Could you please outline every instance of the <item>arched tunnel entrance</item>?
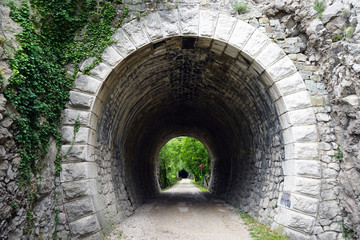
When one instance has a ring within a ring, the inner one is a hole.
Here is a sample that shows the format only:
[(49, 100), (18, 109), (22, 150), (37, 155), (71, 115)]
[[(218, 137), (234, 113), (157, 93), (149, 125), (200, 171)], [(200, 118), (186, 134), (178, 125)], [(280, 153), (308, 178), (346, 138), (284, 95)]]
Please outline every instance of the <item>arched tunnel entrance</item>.
[[(63, 129), (64, 142), (70, 144), (62, 148), (66, 151), (71, 145), (73, 122), (79, 115), (82, 125), (76, 139), (76, 144), (63, 165), (61, 180), (65, 195), (68, 190), (81, 189), (85, 181), (90, 190), (69, 196), (65, 205), (73, 236), (96, 234), (101, 238), (103, 232), (108, 232), (113, 224), (120, 222), (142, 203), (159, 192), (157, 165), (157, 156), (162, 146), (172, 138), (185, 135), (196, 138), (205, 144), (211, 153), (212, 169), (210, 187), (211, 193), (223, 198), (264, 221), (280, 227), (289, 234), (294, 230), (311, 235), (316, 217), (320, 186), (317, 136), (314, 111), (302, 80), (294, 65), (279, 47), (258, 30), (239, 20), (226, 16), (232, 26), (228, 33), (223, 31), (227, 21), (218, 21), (219, 28), (214, 25), (214, 33), (207, 35), (200, 26), (193, 28), (200, 31), (183, 37), (185, 29), (181, 29), (183, 35), (163, 30), (181, 26), (167, 19), (170, 25), (158, 24), (150, 14), (140, 25), (135, 21), (129, 23), (115, 33), (113, 37), (117, 42), (107, 49), (103, 56), (104, 62), (91, 71), (90, 76), (81, 76), (76, 81), (76, 87), (71, 93), (69, 107), (65, 112), (65, 125)], [(164, 32), (160, 37), (146, 29), (150, 26), (161, 27)], [(81, 204), (81, 213), (76, 207)]]
[[(156, 173), (157, 154), (164, 143), (175, 136), (186, 135), (194, 137), (205, 143), (212, 152), (212, 176), (210, 188), (213, 193), (220, 195), (233, 195), (234, 188), (241, 189), (241, 194), (236, 194), (237, 200), (252, 199), (255, 203), (264, 196), (263, 188), (268, 189), (271, 181), (273, 186), (270, 190), (272, 194), (278, 189), (282, 179), (280, 160), (284, 157), (278, 115), (267, 92), (255, 75), (245, 68), (249, 63), (246, 59), (242, 58), (244, 66), (233, 67), (236, 60), (228, 56), (219, 56), (208, 50), (196, 47), (197, 39), (188, 37), (170, 39), (151, 45), (152, 54), (140, 58), (136, 54), (130, 57), (126, 69), (120, 71), (121, 75), (116, 74), (107, 96), (112, 96), (104, 101), (104, 110), (99, 121), (101, 147), (111, 144), (109, 153), (114, 156), (113, 169), (125, 169), (124, 176), (134, 204), (140, 203), (158, 192)], [(278, 197), (274, 194), (273, 199), (274, 206)]]

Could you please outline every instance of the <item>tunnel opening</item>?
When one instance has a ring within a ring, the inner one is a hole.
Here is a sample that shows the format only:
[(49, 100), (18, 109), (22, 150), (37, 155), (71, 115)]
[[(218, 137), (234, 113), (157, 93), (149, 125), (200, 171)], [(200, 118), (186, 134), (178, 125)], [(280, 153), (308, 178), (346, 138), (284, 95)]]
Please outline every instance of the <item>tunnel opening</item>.
[[(232, 56), (218, 53), (217, 49), (204, 47), (204, 39), (175, 37), (167, 39), (159, 44), (148, 45), (126, 58), (121, 65), (115, 68), (108, 77), (107, 93), (103, 100), (103, 107), (98, 122), (98, 137), (95, 160), (98, 165), (104, 172), (101, 180), (103, 184), (112, 183), (116, 197), (118, 212), (130, 212), (146, 200), (155, 196), (160, 192), (157, 170), (157, 155), (164, 144), (172, 138), (185, 135), (198, 139), (211, 150), (211, 179), (208, 187), (213, 194), (233, 203), (256, 216), (269, 219), (273, 216), (279, 193), (283, 185), (283, 176), (281, 163), (284, 158), (284, 148), (281, 135), (281, 128), (277, 111), (266, 86), (259, 78), (259, 74), (251, 68), (251, 61), (240, 55)], [(213, 45), (219, 47), (224, 44), (214, 41)]]
[(180, 136), (170, 140), (163, 146), (158, 154), (158, 179), (161, 189), (170, 187), (183, 178), (190, 178), (206, 187), (209, 187), (211, 175), (211, 163), (209, 151), (203, 143), (192, 137)]

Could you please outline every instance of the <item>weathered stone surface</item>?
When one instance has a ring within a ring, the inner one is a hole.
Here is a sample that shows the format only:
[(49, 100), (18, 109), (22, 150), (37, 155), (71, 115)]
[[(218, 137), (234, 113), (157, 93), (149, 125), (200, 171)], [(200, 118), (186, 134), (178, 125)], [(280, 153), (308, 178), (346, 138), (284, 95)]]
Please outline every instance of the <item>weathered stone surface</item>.
[(319, 148), (318, 143), (291, 143), (293, 144), (289, 144), (285, 145), (285, 159), (290, 159), (288, 160), (295, 159), (318, 159), (319, 153)]
[(69, 225), (70, 227), (71, 232), (75, 238), (79, 238), (79, 237), (87, 235), (101, 230), (101, 229), (97, 220), (96, 215), (90, 215), (92, 216), (85, 217), (70, 223)]
[(286, 144), (296, 142), (316, 142), (318, 137), (317, 131), (315, 125), (311, 125), (307, 126), (299, 126), (291, 127), (287, 129), (283, 132), (284, 142)]
[(214, 11), (206, 11), (202, 10), (200, 11), (199, 30), (199, 36), (208, 37), (212, 37), (214, 34), (216, 26), (218, 15), (218, 13)]
[(251, 61), (256, 58), (261, 51), (268, 45), (270, 44), (270, 39), (264, 34), (261, 31), (257, 30), (256, 29), (250, 38), (246, 43), (242, 50), (242, 53), (241, 53), (244, 57), (250, 61)]
[(136, 47), (139, 48), (143, 46), (148, 43), (149, 43), (149, 40), (142, 27), (139, 21), (138, 20), (134, 20), (129, 23), (125, 24), (122, 28), (126, 33), (129, 37), (129, 38)]
[(244, 22), (245, 21), (238, 20), (236, 24), (232, 34), (229, 40), (229, 44), (233, 45), (234, 46), (241, 50), (244, 46), (255, 30), (256, 29), (252, 26)]
[(61, 182), (66, 182), (75, 181), (92, 178), (96, 176), (96, 169), (93, 163), (84, 162), (84, 163), (63, 164), (62, 169), (61, 175), (60, 176)]
[(229, 18), (229, 16), (224, 14), (219, 14), (216, 27), (215, 35), (215, 39), (217, 39), (226, 42), (228, 41), (232, 33), (233, 27), (235, 23), (236, 25), (236, 18)]
[(162, 38), (163, 36), (161, 28), (161, 24), (157, 13), (152, 13), (145, 17), (140, 19), (140, 20), (144, 27), (149, 37), (152, 41), (157, 40)]
[(115, 66), (124, 58), (112, 47), (110, 46), (108, 47), (107, 47), (101, 57), (104, 61), (106, 63), (110, 66), (114, 67)]
[(292, 211), (285, 208), (281, 208), (281, 210), (276, 218), (277, 223), (289, 227), (301, 230), (302, 232), (311, 233), (315, 219), (315, 218)]
[(178, 27), (178, 19), (179, 19), (177, 10), (171, 10), (167, 11), (161, 11), (158, 13), (160, 18), (161, 27), (163, 32), (163, 37), (170, 37), (176, 35), (177, 35), (181, 32), (180, 31)]
[(192, 5), (188, 4), (190, 5), (183, 5), (179, 6), (179, 10), (180, 28), (182, 34), (185, 35), (198, 35), (199, 23), (199, 5)]
[(78, 199), (78, 200), (66, 203), (65, 206), (67, 214), (68, 219), (71, 223), (72, 222), (75, 220), (91, 214), (94, 213), (95, 210), (93, 205), (91, 197), (87, 197), (87, 198)]
[(116, 41), (113, 45), (123, 57), (127, 56), (127, 55), (135, 50), (136, 50), (136, 48), (132, 42), (131, 42), (122, 29), (118, 29), (111, 38), (111, 40)]

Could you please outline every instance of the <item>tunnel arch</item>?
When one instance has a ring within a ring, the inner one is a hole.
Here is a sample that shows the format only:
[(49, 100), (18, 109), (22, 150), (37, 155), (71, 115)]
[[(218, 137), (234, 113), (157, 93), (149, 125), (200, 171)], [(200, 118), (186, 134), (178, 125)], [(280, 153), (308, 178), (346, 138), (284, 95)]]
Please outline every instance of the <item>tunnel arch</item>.
[[(266, 215), (263, 221), (272, 222), (273, 228), (282, 229), (288, 235), (295, 231), (311, 235), (316, 219), (321, 186), (319, 173), (318, 138), (313, 107), (301, 77), (292, 62), (277, 45), (259, 30), (242, 21), (228, 15), (210, 10), (201, 10), (198, 5), (183, 5), (178, 9), (155, 12), (141, 19), (130, 22), (117, 30), (113, 37), (117, 42), (107, 48), (102, 57), (104, 61), (91, 70), (90, 75), (83, 75), (76, 79), (75, 88), (71, 91), (69, 104), (64, 113), (63, 138), (65, 152), (70, 148), (75, 118), (80, 117), (81, 127), (72, 150), (64, 160), (61, 182), (65, 197), (64, 205), (73, 238), (88, 236), (102, 238), (104, 233), (110, 231), (111, 226), (130, 214), (142, 201), (157, 191), (154, 184), (155, 165), (154, 154), (164, 140), (179, 135), (193, 136), (205, 143), (213, 152), (214, 179), (211, 185), (213, 191), (257, 216)], [(257, 191), (241, 186), (241, 179), (234, 169), (243, 169), (252, 173), (259, 170), (266, 178), (266, 186), (262, 184), (265, 180), (258, 173), (246, 183), (255, 183)], [(275, 189), (277, 208), (270, 206), (268, 193)], [(267, 165), (274, 164), (273, 173), (268, 171)], [(258, 200), (254, 202), (243, 202), (250, 197)], [(277, 186), (270, 188), (272, 182)], [(254, 162), (246, 161), (250, 157)]]

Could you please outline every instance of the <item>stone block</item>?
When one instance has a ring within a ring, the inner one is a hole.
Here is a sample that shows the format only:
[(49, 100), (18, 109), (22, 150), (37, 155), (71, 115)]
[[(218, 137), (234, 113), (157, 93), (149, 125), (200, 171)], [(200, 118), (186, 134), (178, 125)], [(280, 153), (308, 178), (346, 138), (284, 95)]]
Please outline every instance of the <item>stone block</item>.
[(291, 208), (309, 215), (316, 217), (318, 211), (318, 207), (319, 201), (318, 199), (305, 196), (297, 194), (291, 194), (291, 199), (290, 197), (291, 204)]
[(298, 125), (311, 124), (315, 124), (316, 122), (315, 114), (313, 109), (311, 108), (304, 108), (306, 109), (302, 109), (290, 111), (285, 114), (283, 114), (280, 118), (280, 120), (283, 115), (287, 115), (289, 123), (289, 125), (295, 126)]
[(300, 92), (299, 92), (284, 96), (277, 100), (275, 103), (279, 116), (280, 115), (286, 112), (298, 109), (307, 108), (312, 106), (311, 103), (310, 98), (307, 92), (306, 91), (302, 91)]
[(82, 180), (86, 179), (93, 178), (96, 176), (96, 167), (93, 163), (87, 162), (82, 162), (78, 163), (71, 163), (63, 164), (62, 166), (62, 170), (60, 176), (61, 183), (62, 182), (66, 182)]
[(90, 214), (94, 213), (95, 210), (92, 202), (91, 197), (85, 197), (87, 198), (78, 199), (75, 201), (65, 203), (66, 213), (67, 211), (67, 216), (69, 221), (72, 222), (75, 220)]
[(321, 178), (321, 166), (320, 161), (314, 160), (287, 160), (283, 162), (283, 167), (284, 175), (301, 176), (308, 177)]
[(315, 222), (315, 218), (311, 216), (310, 216), (297, 212), (284, 208), (280, 208), (279, 211), (278, 215), (276, 216), (275, 220), (277, 223), (290, 228), (297, 229), (300, 231), (307, 233), (311, 233), (312, 230)]
[(90, 76), (92, 76), (100, 80), (100, 81), (104, 81), (113, 69), (103, 63), (99, 63), (99, 64), (94, 67), (94, 68), (90, 70)]
[(275, 88), (278, 93), (278, 95), (282, 96), (288, 94), (296, 92), (305, 91), (305, 86), (301, 76), (297, 71), (296, 73), (281, 80), (275, 83), (272, 87), (276, 87)]
[(125, 58), (127, 56), (132, 52), (136, 50), (136, 48), (126, 35), (124, 31), (120, 28), (112, 35), (111, 40), (116, 41), (112, 46), (116, 48), (121, 55)]
[(269, 42), (265, 48), (261, 51), (252, 64), (253, 68), (257, 70), (261, 74), (266, 68), (270, 66), (275, 62), (280, 59), (285, 55), (284, 51), (276, 44), (272, 42)]
[(137, 49), (149, 43), (150, 42), (141, 25), (139, 21), (138, 20), (134, 20), (124, 25), (122, 28), (126, 33), (129, 37), (129, 38)]
[(160, 20), (161, 26), (163, 33), (163, 37), (165, 38), (181, 34), (178, 26), (178, 19), (179, 19), (177, 10), (168, 10), (166, 11), (162, 11), (158, 12)]
[(257, 29), (252, 35), (243, 48), (241, 53), (247, 60), (252, 61), (258, 56), (263, 49), (271, 43), (271, 40), (263, 33), (259, 30)]
[(238, 20), (236, 24), (232, 34), (230, 38), (228, 43), (236, 47), (241, 50), (244, 46), (255, 30), (255, 28), (249, 24), (245, 22), (244, 21)]
[(152, 13), (143, 18), (141, 18), (140, 22), (142, 23), (150, 39), (153, 41), (157, 40), (162, 38), (163, 36), (161, 28), (161, 24), (157, 13)]
[(94, 96), (88, 94), (76, 92), (74, 91), (70, 91), (69, 105), (76, 108), (85, 109), (89, 109), (94, 99)]
[(61, 184), (63, 190), (63, 194), (65, 202), (78, 198), (88, 196), (95, 195), (97, 192), (96, 180), (94, 179), (85, 179), (87, 180), (82, 180), (69, 182), (65, 182)]
[(110, 46), (108, 47), (107, 47), (101, 57), (105, 63), (106, 63), (110, 66), (114, 67), (124, 58), (113, 48), (115, 47)]
[(78, 237), (89, 235), (89, 234), (97, 232), (101, 230), (100, 226), (97, 220), (96, 215), (91, 215), (77, 220), (73, 222), (69, 223), (69, 226), (73, 237), (76, 238), (80, 238)]
[(214, 11), (206, 10), (201, 10), (200, 13), (199, 32), (199, 36), (206, 37), (212, 37), (214, 34), (218, 17), (218, 13)]
[(77, 89), (84, 92), (92, 93), (96, 93), (99, 88), (102, 82), (88, 75), (80, 75), (79, 77), (75, 79), (75, 89)]
[(61, 149), (61, 153), (64, 157), (64, 161), (91, 161), (93, 160), (92, 156), (94, 155), (94, 147), (87, 145), (73, 145), (69, 153), (69, 150), (71, 146), (71, 145), (63, 145)]
[(229, 15), (223, 14), (220, 13), (218, 19), (215, 32), (215, 39), (226, 42), (228, 41), (232, 33), (233, 27), (236, 23), (236, 18), (232, 17), (229, 17)]
[[(76, 136), (74, 142), (74, 143), (83, 144), (87, 144), (88, 142), (90, 131), (90, 129), (85, 127), (80, 127), (78, 133), (77, 131)], [(62, 140), (64, 144), (71, 144), (73, 140), (74, 132), (74, 127), (70, 126), (64, 126), (61, 131), (62, 136)]]
[(320, 195), (321, 185), (321, 180), (319, 179), (306, 178), (302, 177), (292, 176), (285, 176), (284, 185), (284, 191), (291, 192), (299, 194), (305, 194), (311, 196), (317, 197)]
[(81, 111), (67, 108), (67, 109), (64, 110), (63, 124), (68, 125), (74, 125), (76, 120), (79, 118), (80, 124), (88, 126), (90, 122), (90, 112), (86, 111)]
[(271, 86), (273, 82), (278, 81), (282, 79), (295, 73), (297, 70), (295, 66), (288, 56), (285, 56), (267, 68), (262, 75), (262, 80), (270, 86)]
[(288, 235), (289, 239), (304, 240), (309, 240), (311, 239), (310, 235), (306, 234), (303, 233), (289, 228), (284, 228), (283, 234), (284, 233), (287, 237)]
[(199, 23), (199, 5), (194, 5), (186, 4), (188, 5), (183, 5), (179, 6), (179, 14), (180, 24), (181, 34), (184, 35), (198, 35)]
[(319, 147), (318, 143), (293, 143), (289, 144), (285, 144), (285, 160), (302, 159), (304, 160), (309, 159), (318, 159), (319, 157)]
[(287, 129), (283, 131), (283, 133), (284, 143), (287, 144), (295, 142), (315, 142), (319, 139), (318, 138), (317, 130), (315, 125), (310, 125), (306, 126), (294, 126)]

